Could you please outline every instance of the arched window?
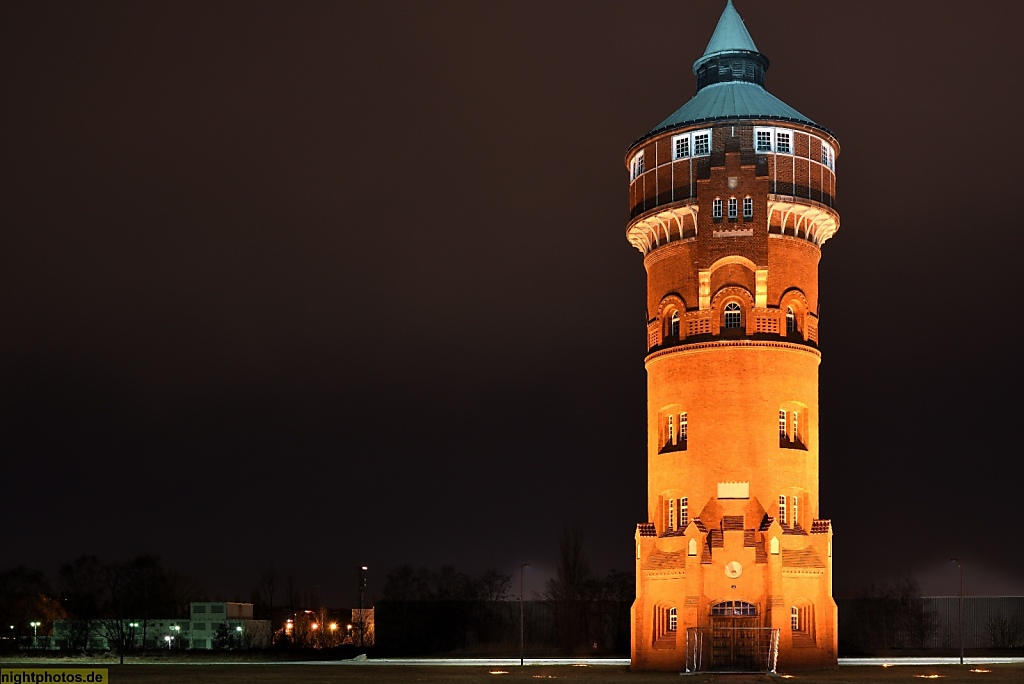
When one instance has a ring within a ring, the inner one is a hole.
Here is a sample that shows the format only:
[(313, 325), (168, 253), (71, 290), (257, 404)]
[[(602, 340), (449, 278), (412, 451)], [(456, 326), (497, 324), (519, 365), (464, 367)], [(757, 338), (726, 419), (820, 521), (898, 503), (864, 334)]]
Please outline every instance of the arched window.
[(673, 311), (670, 321), (670, 331), (669, 333), (670, 337), (677, 338), (678, 340), (680, 333), (680, 315), (678, 311)]
[(796, 321), (796, 317), (792, 307), (787, 307), (786, 312), (786, 329), (787, 333), (797, 332)]
[(677, 608), (673, 607), (668, 610), (668, 632), (675, 632), (677, 629)]
[(725, 306), (724, 328), (737, 328), (741, 327), (741, 307), (735, 302), (731, 302)]

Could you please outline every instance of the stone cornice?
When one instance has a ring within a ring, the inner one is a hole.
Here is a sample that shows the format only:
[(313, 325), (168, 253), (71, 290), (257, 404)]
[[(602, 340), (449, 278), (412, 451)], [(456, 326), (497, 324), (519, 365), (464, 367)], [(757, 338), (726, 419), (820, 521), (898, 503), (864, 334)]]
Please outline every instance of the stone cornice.
[(821, 355), (820, 351), (810, 346), (781, 341), (749, 340), (721, 340), (693, 343), (685, 343), (666, 349), (655, 352), (647, 356), (644, 361), (646, 365), (662, 357), (677, 354), (705, 351), (718, 348), (759, 348), (770, 347), (810, 354), (820, 359)]

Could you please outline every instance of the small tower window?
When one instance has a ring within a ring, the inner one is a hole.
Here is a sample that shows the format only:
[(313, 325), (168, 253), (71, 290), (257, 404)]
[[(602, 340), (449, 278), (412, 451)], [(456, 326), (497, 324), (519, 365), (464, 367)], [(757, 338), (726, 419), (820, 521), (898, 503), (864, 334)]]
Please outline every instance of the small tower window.
[(791, 154), (792, 152), (792, 146), (791, 142), (792, 138), (792, 134), (788, 131), (776, 130), (776, 152), (780, 153)]
[(823, 142), (821, 144), (821, 163), (831, 169), (834, 169), (834, 152), (831, 146)]
[(693, 134), (693, 147), (695, 156), (706, 156), (710, 155), (711, 149), (711, 130), (704, 130), (702, 131), (698, 131)]
[(779, 410), (779, 434), (780, 440), (787, 440), (788, 438), (787, 411), (783, 410)]
[(744, 219), (748, 220), (753, 218), (753, 199), (750, 197), (745, 197), (743, 201), (743, 213)]
[(741, 307), (735, 302), (731, 302), (725, 306), (724, 328), (737, 328), (741, 327)]
[(786, 507), (786, 497), (783, 495), (779, 495), (779, 520), (780, 524), (784, 526), (787, 524)]
[(800, 613), (799, 609), (794, 605), (791, 609), (791, 631), (795, 632), (800, 631)]
[(797, 331), (795, 314), (792, 307), (787, 307), (786, 312), (786, 329), (787, 333), (792, 333)]
[(673, 159), (684, 159), (690, 157), (690, 137), (689, 133), (673, 137)]
[(667, 418), (667, 436), (668, 434), (667, 444), (674, 445), (676, 441), (675, 435), (674, 416), (670, 414)]
[(668, 611), (668, 632), (675, 632), (677, 629), (677, 608), (673, 607)]
[(723, 201), (719, 198), (714, 198), (712, 205), (712, 218), (716, 220), (720, 220), (723, 215)]
[(670, 531), (675, 529), (676, 524), (675, 511), (675, 499), (671, 497), (668, 501), (668, 523), (667, 527)]
[(634, 156), (631, 162), (631, 180), (633, 180), (640, 176), (644, 171), (644, 154), (642, 150)]
[(688, 417), (686, 412), (681, 412), (679, 415), (679, 432), (678, 443), (684, 447), (686, 446), (688, 434)]
[(670, 321), (670, 336), (678, 339), (680, 335), (680, 315), (678, 311), (673, 311)]
[(736, 220), (738, 216), (738, 201), (735, 197), (731, 197), (728, 201), (728, 218), (731, 220)]
[(797, 496), (792, 496), (791, 498), (790, 523), (795, 527), (799, 527), (799, 500)]
[(689, 521), (688, 516), (688, 497), (683, 497), (679, 499), (679, 524), (678, 529), (685, 529), (687, 526)]

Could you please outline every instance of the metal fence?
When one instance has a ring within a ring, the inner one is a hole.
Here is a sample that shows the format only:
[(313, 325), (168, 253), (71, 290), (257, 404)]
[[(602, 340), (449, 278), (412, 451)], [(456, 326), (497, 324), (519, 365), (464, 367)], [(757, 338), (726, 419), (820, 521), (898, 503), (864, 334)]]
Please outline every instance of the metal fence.
[[(840, 650), (848, 652), (869, 649), (938, 649), (955, 650), (960, 647), (960, 596), (908, 597), (836, 598), (839, 614), (839, 632)], [(988, 597), (964, 596), (963, 601), (963, 648), (968, 649), (1001, 649), (1024, 648), (1024, 597)]]

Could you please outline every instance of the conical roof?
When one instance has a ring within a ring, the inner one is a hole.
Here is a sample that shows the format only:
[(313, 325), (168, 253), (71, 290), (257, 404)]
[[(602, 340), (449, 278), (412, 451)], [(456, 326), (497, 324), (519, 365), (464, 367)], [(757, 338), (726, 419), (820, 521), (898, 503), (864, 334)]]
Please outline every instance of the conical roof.
[(695, 62), (693, 69), (695, 75), (700, 65), (717, 56), (735, 52), (759, 52), (742, 19), (730, 0), (728, 1), (713, 34), (702, 57)]
[(732, 0), (728, 0), (704, 53), (693, 65), (693, 72), (697, 77), (698, 88), (695, 96), (639, 140), (672, 129), (700, 123), (732, 119), (791, 121), (828, 131), (767, 91), (764, 86), (764, 75), (770, 61), (758, 50)]

